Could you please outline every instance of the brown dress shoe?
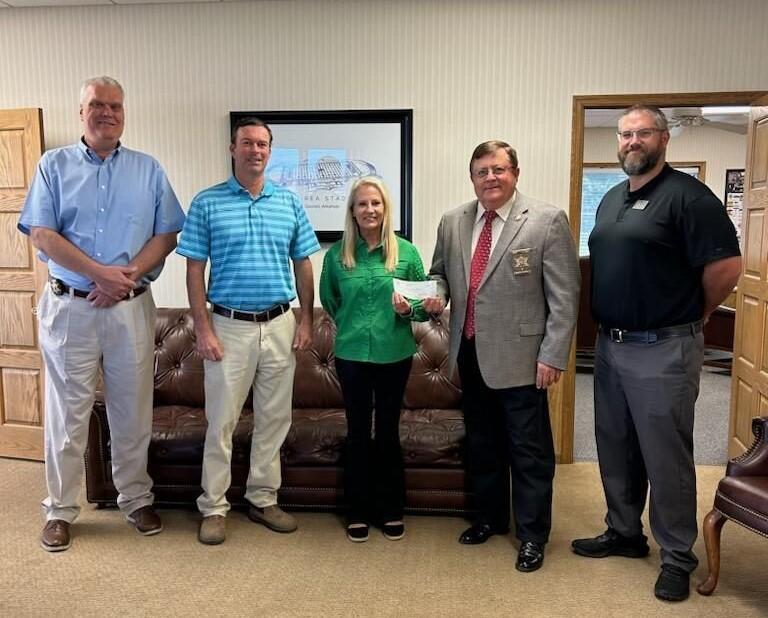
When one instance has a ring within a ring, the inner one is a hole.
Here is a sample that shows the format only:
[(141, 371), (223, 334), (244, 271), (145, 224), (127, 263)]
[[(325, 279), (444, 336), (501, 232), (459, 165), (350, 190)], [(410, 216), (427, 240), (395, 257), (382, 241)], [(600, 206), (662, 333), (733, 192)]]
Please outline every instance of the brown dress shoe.
[(41, 545), (44, 550), (51, 552), (57, 552), (66, 550), (71, 546), (70, 525), (68, 522), (58, 519), (48, 520), (43, 529), (41, 537)]
[(150, 536), (160, 533), (163, 529), (161, 519), (152, 506), (148, 505), (140, 508), (132, 512), (127, 518), (128, 522), (132, 524), (139, 533), (146, 536)]

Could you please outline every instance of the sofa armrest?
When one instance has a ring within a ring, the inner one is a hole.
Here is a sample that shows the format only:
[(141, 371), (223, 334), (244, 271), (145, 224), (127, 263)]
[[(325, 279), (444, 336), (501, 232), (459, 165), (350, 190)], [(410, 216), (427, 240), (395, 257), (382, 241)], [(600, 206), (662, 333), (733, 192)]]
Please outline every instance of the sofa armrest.
[(753, 443), (743, 454), (730, 460), (727, 467), (726, 476), (768, 476), (768, 417), (757, 417), (752, 420), (752, 431), (755, 436)]

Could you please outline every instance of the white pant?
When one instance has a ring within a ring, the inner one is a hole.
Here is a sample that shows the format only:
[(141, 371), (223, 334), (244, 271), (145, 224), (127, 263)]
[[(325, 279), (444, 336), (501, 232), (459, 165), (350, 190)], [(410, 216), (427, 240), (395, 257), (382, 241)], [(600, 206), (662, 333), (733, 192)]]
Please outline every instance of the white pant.
[(109, 308), (95, 308), (85, 299), (65, 295), (55, 296), (47, 286), (38, 305), (40, 344), (45, 364), (45, 462), (48, 497), (42, 502), (47, 520), (61, 519), (71, 523), (79, 513), (78, 497), (81, 485), (84, 455), (100, 365), (102, 369), (108, 422), (110, 427), (113, 482), (119, 493), (118, 506), (125, 515), (153, 503), (152, 481), (147, 472), (147, 453), (152, 429), (155, 307), (150, 290), (131, 300), (122, 301)]
[(245, 496), (250, 503), (261, 508), (277, 503), (277, 491), (281, 485), (280, 449), (291, 425), (293, 380), (296, 362), (292, 346), (296, 328), (293, 312), (289, 311), (268, 322), (260, 323), (243, 321), (212, 314), (213, 328), (223, 348), (222, 361), (204, 361), (207, 427), (201, 484), (204, 491), (196, 502), (203, 517), (226, 514), (230, 507), (225, 495), (231, 484), (232, 437), (250, 388), (253, 387), (253, 430), (250, 453), (250, 467)]

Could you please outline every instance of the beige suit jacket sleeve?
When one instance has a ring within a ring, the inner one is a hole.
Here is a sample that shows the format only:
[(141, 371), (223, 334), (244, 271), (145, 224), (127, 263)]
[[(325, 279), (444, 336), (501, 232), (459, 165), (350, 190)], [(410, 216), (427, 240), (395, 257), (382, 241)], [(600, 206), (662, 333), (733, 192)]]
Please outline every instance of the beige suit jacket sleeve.
[(560, 209), (552, 220), (544, 239), (543, 254), (543, 289), (549, 311), (547, 316), (544, 336), (539, 350), (538, 361), (563, 370), (567, 368), (570, 346), (578, 315), (580, 276), (578, 257), (565, 213)]

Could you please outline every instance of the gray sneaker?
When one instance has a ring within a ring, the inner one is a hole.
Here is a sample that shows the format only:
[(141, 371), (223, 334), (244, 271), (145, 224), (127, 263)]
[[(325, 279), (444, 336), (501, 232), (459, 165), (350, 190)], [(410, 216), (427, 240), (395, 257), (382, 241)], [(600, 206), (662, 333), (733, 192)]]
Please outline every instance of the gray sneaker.
[(264, 525), (270, 529), (277, 532), (284, 533), (294, 532), (298, 527), (296, 520), (291, 514), (285, 512), (278, 505), (272, 505), (267, 507), (261, 508), (250, 505), (248, 511), (248, 516), (250, 520)]
[(226, 520), (225, 516), (219, 515), (212, 515), (201, 519), (198, 535), (198, 540), (202, 543), (208, 545), (214, 545), (224, 543), (226, 532)]

